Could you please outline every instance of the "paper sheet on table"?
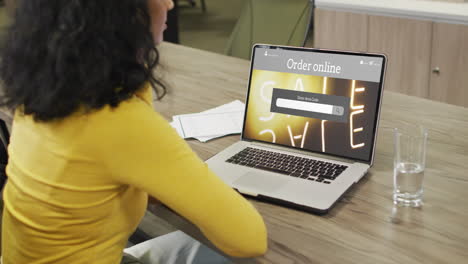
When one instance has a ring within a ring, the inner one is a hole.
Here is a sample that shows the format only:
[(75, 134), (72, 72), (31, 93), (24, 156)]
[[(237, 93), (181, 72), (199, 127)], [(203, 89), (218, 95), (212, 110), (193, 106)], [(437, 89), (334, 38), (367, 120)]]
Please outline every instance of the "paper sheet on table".
[(173, 121), (171, 124), (181, 137), (186, 138), (193, 137), (202, 142), (205, 142), (212, 139), (230, 134), (235, 134), (241, 132), (245, 106), (242, 102), (236, 100), (232, 102), (218, 107), (207, 110), (197, 114), (179, 115), (173, 117)]
[[(245, 106), (243, 103), (238, 100), (237, 100), (230, 103), (211, 109), (201, 112), (202, 113), (217, 113), (229, 111), (238, 111), (241, 120), (243, 117), (244, 110)], [(173, 117), (173, 121), (171, 124), (176, 130), (181, 137), (185, 137), (181, 126), (179, 120), (180, 115)], [(226, 134), (218, 134), (220, 135), (204, 136), (196, 137), (199, 141), (204, 142), (205, 142), (214, 138), (223, 136)], [(238, 129), (235, 133), (240, 133), (242, 124), (241, 124)]]
[(242, 117), (240, 112), (236, 111), (236, 112), (207, 113), (195, 114), (181, 115), (178, 119), (180, 123), (181, 128), (185, 138), (213, 136), (221, 135), (225, 135), (239, 132), (239, 125), (241, 127)]

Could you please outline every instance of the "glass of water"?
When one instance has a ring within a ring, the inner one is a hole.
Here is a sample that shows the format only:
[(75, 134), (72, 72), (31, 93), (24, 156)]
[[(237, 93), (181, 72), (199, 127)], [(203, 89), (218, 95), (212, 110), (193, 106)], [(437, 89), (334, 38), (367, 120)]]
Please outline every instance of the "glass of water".
[(406, 125), (399, 128), (394, 128), (394, 183), (393, 198), (394, 204), (406, 206), (418, 207), (422, 205), (424, 172), (425, 168), (426, 152), (426, 145), (428, 133), (427, 129), (419, 125)]

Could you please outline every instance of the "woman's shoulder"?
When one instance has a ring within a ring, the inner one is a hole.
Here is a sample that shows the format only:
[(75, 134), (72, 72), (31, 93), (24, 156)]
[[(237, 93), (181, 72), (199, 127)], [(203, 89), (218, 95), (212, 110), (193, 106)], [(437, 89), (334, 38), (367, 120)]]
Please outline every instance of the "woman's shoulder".
[(118, 106), (114, 107), (107, 105), (100, 109), (87, 113), (79, 118), (86, 118), (89, 126), (93, 128), (99, 128), (103, 130), (108, 130), (121, 131), (132, 130), (139, 127), (144, 127), (146, 122), (159, 122), (164, 123), (165, 121), (158, 112), (155, 111), (152, 105), (146, 99), (148, 98), (144, 94), (140, 95), (136, 94), (124, 101), (120, 102)]

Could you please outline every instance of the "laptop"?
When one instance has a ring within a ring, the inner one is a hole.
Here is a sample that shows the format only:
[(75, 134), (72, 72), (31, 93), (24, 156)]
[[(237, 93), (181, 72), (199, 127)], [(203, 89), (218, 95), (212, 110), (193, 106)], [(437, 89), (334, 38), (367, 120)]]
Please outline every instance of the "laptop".
[(222, 180), (242, 194), (289, 207), (320, 214), (327, 213), (346, 191), (361, 179), (373, 164), (386, 65), (386, 55), (270, 45), (256, 44), (253, 48), (249, 81), (241, 140), (225, 149), (208, 160), (207, 164)]

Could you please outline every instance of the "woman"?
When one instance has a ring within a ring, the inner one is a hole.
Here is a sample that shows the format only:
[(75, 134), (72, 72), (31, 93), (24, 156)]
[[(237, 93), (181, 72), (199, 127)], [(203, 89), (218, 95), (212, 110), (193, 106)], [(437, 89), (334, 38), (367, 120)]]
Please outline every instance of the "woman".
[[(2, 104), (16, 110), (9, 149), (10, 158), (7, 168), (8, 181), (4, 190), (4, 211), (2, 237), (3, 264), (40, 263), (119, 263), (129, 236), (136, 228), (146, 209), (148, 195), (154, 197), (197, 225), (209, 240), (226, 254), (239, 257), (250, 257), (263, 254), (266, 250), (266, 229), (261, 217), (251, 204), (225, 184), (202, 162), (159, 114), (153, 110), (151, 86), (160, 99), (165, 93), (165, 87), (152, 75), (158, 64), (158, 53), (153, 45), (162, 41), (167, 11), (174, 4), (169, 0), (27, 0), (20, 3), (3, 52), (0, 72), (5, 88)], [(172, 245), (177, 244), (180, 234), (170, 237)]]

